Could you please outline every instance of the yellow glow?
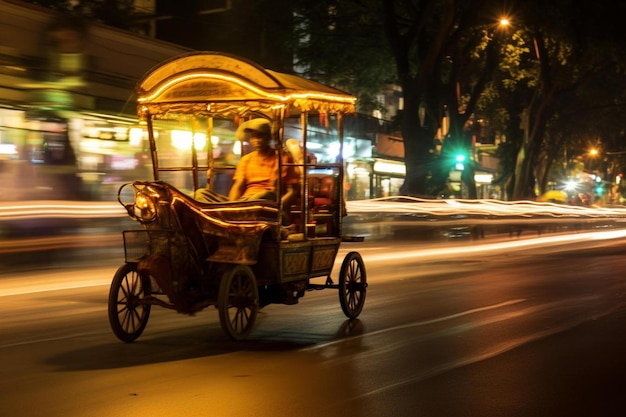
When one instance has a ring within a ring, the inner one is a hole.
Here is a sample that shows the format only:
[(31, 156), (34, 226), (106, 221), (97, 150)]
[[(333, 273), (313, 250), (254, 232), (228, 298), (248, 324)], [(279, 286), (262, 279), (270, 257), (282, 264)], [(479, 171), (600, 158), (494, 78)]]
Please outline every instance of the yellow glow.
[(111, 153), (110, 151), (117, 148), (115, 147), (117, 146), (116, 142), (110, 141), (106, 141), (98, 139), (90, 138), (84, 138), (80, 143), (80, 149), (85, 152), (98, 153), (106, 152), (107, 153)]
[(90, 127), (92, 128), (88, 128), (86, 133), (85, 136), (92, 138), (98, 138), (100, 134), (100, 129), (99, 129), (96, 127)]
[(144, 135), (144, 130), (140, 128), (131, 128), (129, 131), (129, 144), (133, 146), (140, 146)]
[(47, 201), (35, 201), (28, 203), (17, 203), (13, 202), (0, 204), (0, 218), (4, 221), (38, 218), (48, 218), (52, 217), (61, 218), (104, 218), (127, 217), (127, 212), (118, 203), (86, 202), (69, 202)]
[[(221, 207), (218, 209), (198, 209), (192, 206), (187, 205), (188, 208), (200, 215), (206, 218), (210, 218), (212, 222), (223, 227), (232, 227), (236, 223), (223, 220), (210, 214), (210, 213), (215, 212), (219, 213), (222, 212), (229, 211), (228, 207)], [(249, 229), (252, 230), (258, 229), (260, 223), (256, 222), (245, 223), (241, 222), (237, 222), (235, 226), (241, 230)], [(246, 208), (238, 207), (232, 207), (230, 210), (239, 212), (242, 211), (255, 211), (264, 208), (278, 210), (276, 209), (264, 206), (251, 206)], [(172, 204), (175, 204), (178, 200), (186, 204), (186, 202), (178, 197), (173, 197)]]
[(401, 163), (394, 163), (378, 161), (375, 162), (373, 167), (374, 171), (378, 172), (398, 174), (405, 175), (406, 171), (405, 165)]
[(4, 144), (0, 143), (0, 154), (3, 155), (17, 155), (17, 146), (13, 144)]
[[(536, 215), (541, 222), (546, 222), (546, 217), (561, 218), (569, 222), (575, 219), (586, 221), (595, 218), (626, 220), (626, 208), (593, 208), (526, 201), (518, 201), (508, 202), (496, 200), (438, 200), (396, 196), (369, 200), (346, 201), (346, 207), (349, 213), (356, 214), (364, 213), (407, 214), (430, 214), (436, 217), (441, 216), (436, 222), (444, 224), (451, 216), (461, 214), (468, 215), (482, 215), (482, 220), (473, 219), (472, 223), (498, 223), (498, 217), (503, 216), (503, 221), (510, 222), (512, 217), (531, 220)], [(0, 220), (5, 221), (19, 219), (52, 217), (65, 218), (102, 218), (127, 217), (127, 212), (116, 202), (80, 202), (34, 201), (25, 203), (15, 202), (0, 202)], [(230, 209), (221, 206), (217, 211)], [(242, 210), (239, 206), (231, 210)], [(625, 233), (622, 231), (614, 231), (614, 233)], [(420, 222), (413, 221), (414, 226)], [(433, 224), (430, 219), (428, 224)]]
[(426, 259), (431, 260), (435, 258), (439, 259), (450, 258), (471, 254), (501, 252), (507, 253), (513, 250), (522, 250), (530, 248), (545, 247), (567, 243), (586, 242), (590, 240), (602, 240), (617, 239), (626, 237), (626, 230), (615, 230), (613, 231), (606, 231), (561, 235), (501, 242), (462, 246), (444, 247), (430, 249), (426, 248), (420, 248), (412, 250), (400, 251), (385, 251), (383, 253), (364, 256), (365, 262), (374, 262), (378, 261), (387, 262), (397, 260), (409, 259), (413, 261), (417, 259)]
[(124, 140), (128, 139), (128, 129), (125, 127), (116, 127), (112, 130), (115, 132), (115, 139), (118, 140)]
[[(412, 213), (421, 215), (442, 216), (441, 223), (451, 216), (457, 215), (472, 216), (485, 216), (485, 222), (495, 222), (499, 216), (508, 222), (512, 216), (531, 220), (535, 215), (543, 221), (547, 218), (551, 218), (555, 221), (561, 219), (568, 221), (575, 219), (620, 218), (626, 217), (626, 209), (618, 207), (585, 207), (529, 201), (507, 201), (484, 199), (480, 200), (462, 199), (423, 199), (412, 197), (388, 197), (368, 200), (359, 200), (345, 202), (349, 213), (384, 213), (391, 214), (395, 213), (406, 214)], [(473, 222), (483, 222), (477, 218)]]
[(284, 95), (269, 93), (255, 86), (244, 82), (240, 79), (219, 74), (205, 73), (192, 73), (177, 77), (165, 83), (150, 95), (138, 98), (138, 102), (151, 102), (161, 95), (166, 90), (176, 84), (192, 79), (204, 78), (213, 79), (234, 83), (252, 92), (264, 97), (279, 101), (289, 101), (295, 99), (316, 99), (346, 103), (352, 104), (356, 102), (356, 98), (316, 92), (309, 92)]
[[(192, 132), (187, 131), (175, 130), (171, 130), (171, 137), (172, 145), (177, 149), (187, 151), (191, 150), (192, 142)], [(196, 133), (193, 136), (194, 145), (197, 150), (201, 150), (205, 148), (207, 140), (206, 134), (202, 133)]]
[(489, 184), (491, 183), (493, 179), (493, 175), (489, 174), (475, 174), (474, 178), (476, 183)]

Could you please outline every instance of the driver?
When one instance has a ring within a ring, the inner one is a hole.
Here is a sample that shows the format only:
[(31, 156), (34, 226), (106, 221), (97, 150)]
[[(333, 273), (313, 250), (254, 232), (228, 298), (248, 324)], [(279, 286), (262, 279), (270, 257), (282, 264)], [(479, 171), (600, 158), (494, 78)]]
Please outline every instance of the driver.
[[(243, 200), (264, 199), (277, 201), (278, 169), (278, 151), (271, 147), (272, 134), (270, 122), (263, 118), (256, 118), (242, 123), (237, 130), (236, 136), (245, 135), (253, 150), (242, 157), (237, 166), (233, 178), (234, 182), (228, 196), (228, 200), (232, 201)], [(297, 186), (300, 179), (300, 175), (294, 166), (283, 165), (281, 177), (283, 189), (283, 195), (281, 199), (281, 207), (289, 218), (291, 204), (297, 194)], [(200, 201), (210, 202), (225, 201), (224, 196), (216, 195), (207, 189), (197, 190), (195, 198)], [(283, 163), (292, 162), (288, 155), (284, 155)]]

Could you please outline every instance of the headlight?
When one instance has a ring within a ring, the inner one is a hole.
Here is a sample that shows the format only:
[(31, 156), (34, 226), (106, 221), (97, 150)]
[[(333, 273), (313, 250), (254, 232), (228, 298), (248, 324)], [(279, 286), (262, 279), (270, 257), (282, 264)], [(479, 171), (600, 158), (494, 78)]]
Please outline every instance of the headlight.
[(145, 223), (151, 222), (156, 219), (157, 211), (156, 206), (154, 200), (150, 196), (145, 194), (141, 191), (138, 191), (135, 197), (133, 212), (134, 217), (138, 219), (140, 222)]

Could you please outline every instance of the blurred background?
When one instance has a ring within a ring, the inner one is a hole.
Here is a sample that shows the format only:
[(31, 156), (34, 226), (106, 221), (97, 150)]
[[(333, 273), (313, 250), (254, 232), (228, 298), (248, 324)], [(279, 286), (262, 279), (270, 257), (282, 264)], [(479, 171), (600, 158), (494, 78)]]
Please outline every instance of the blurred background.
[[(431, 199), (530, 200), (582, 208), (622, 206), (624, 131), (619, 113), (623, 112), (620, 40), (605, 1), (559, 9), (559, 15), (535, 1), (511, 10), (496, 2), (453, 12), (463, 39), (446, 33), (446, 46), (438, 53), (437, 75), (423, 97), (436, 97), (436, 102), (416, 101), (397, 68), (384, 33), (379, 2), (343, 2), (340, 8), (332, 2), (313, 5), (304, 1), (272, 1), (202, 0), (183, 5), (173, 0), (0, 0), (0, 236), (14, 261), (17, 246), (14, 239), (117, 233), (132, 224), (115, 200), (121, 183), (152, 176), (145, 129), (136, 118), (135, 84), (148, 70), (165, 60), (193, 50), (217, 50), (237, 54), (271, 69), (300, 74), (347, 90), (359, 97), (359, 113), (346, 119), (346, 179), (343, 185), (348, 203), (408, 194)], [(233, 167), (242, 151), (234, 139), (234, 125), (215, 125), (215, 137), (191, 138), (191, 128), (183, 122), (156, 126), (161, 148), (172, 160), (184, 156), (192, 140), (211, 141), (217, 162)], [(339, 144), (326, 114), (308, 121), (313, 131), (307, 142), (320, 163), (335, 157)], [(423, 234), (431, 236), (477, 236), (472, 224), (460, 224), (457, 230)], [(603, 16), (606, 24), (600, 27), (568, 18), (582, 14)], [(354, 205), (347, 226), (381, 231), (364, 223)], [(464, 66), (459, 51), (474, 47), (473, 66)], [(557, 75), (551, 81), (539, 70), (543, 64), (555, 65)], [(286, 136), (298, 137), (298, 121), (286, 125)], [(551, 113), (540, 114), (534, 106), (543, 99)], [(415, 66), (428, 57), (422, 55), (407, 57)], [(444, 29), (436, 24), (428, 28), (430, 36)], [(468, 87), (481, 85), (483, 74), (488, 78), (481, 91)], [(427, 136), (427, 146), (414, 146)], [(369, 21), (366, 29), (354, 22)], [(389, 218), (401, 225), (395, 212)], [(561, 30), (564, 23), (570, 24), (570, 31)], [(549, 103), (549, 97), (557, 96), (563, 98)]]

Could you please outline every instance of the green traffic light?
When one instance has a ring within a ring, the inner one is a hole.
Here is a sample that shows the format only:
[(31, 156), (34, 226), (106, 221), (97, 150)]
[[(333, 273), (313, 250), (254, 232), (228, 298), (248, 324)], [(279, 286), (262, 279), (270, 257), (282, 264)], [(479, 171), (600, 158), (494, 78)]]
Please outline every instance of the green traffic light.
[(456, 161), (455, 165), (455, 169), (461, 171), (465, 170), (464, 169), (464, 163), (466, 158), (465, 154), (461, 153), (460, 153), (455, 156), (455, 161)]

